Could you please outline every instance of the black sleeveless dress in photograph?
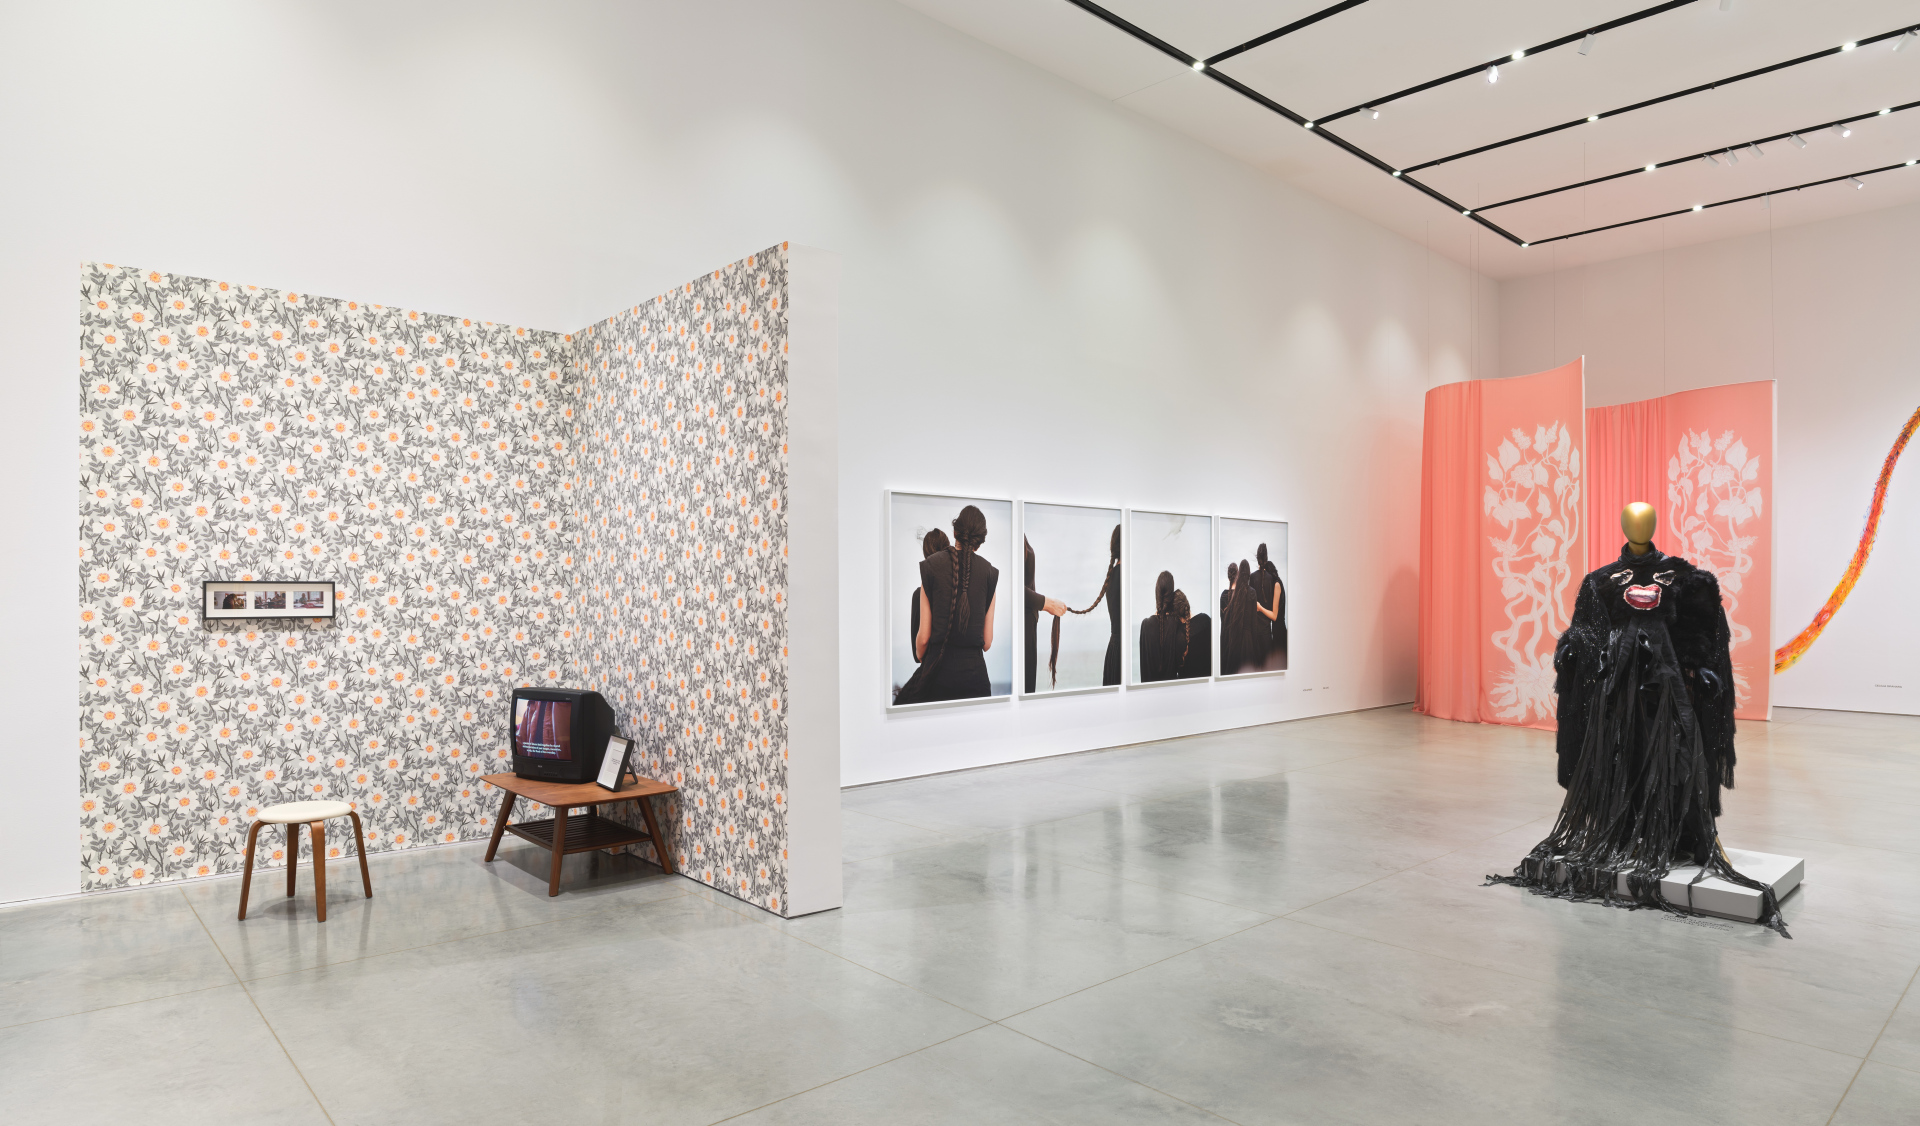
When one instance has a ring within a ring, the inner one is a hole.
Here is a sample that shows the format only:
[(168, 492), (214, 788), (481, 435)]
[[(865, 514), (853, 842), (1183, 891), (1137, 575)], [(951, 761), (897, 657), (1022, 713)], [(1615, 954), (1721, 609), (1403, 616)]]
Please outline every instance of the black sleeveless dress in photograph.
[(1121, 646), (1122, 624), (1121, 589), (1121, 565), (1117, 562), (1110, 565), (1104, 591), (1104, 597), (1110, 621), (1110, 639), (1105, 653), (1102, 686), (1120, 685), (1121, 681)]
[[(929, 640), (920, 665), (895, 697), (895, 705), (985, 697), (992, 694), (984, 657), (985, 622), (997, 588), (998, 570), (975, 553), (950, 548), (920, 561), (920, 574), (931, 617)], [(963, 571), (967, 578), (964, 598), (958, 597), (957, 580)]]
[(1181, 679), (1205, 678), (1211, 676), (1212, 652), (1212, 621), (1209, 615), (1202, 613), (1193, 616), (1188, 623), (1189, 639), (1185, 661), (1177, 676)]

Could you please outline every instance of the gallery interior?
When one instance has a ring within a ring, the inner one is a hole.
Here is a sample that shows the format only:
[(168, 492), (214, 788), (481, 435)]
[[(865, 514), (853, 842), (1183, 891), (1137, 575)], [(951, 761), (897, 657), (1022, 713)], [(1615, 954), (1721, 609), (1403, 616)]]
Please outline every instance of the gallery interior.
[(6, 6), (0, 316), (8, 336), (12, 537), (6, 567), (9, 815), (0, 824), (0, 1115), (10, 1122), (498, 1123), (1911, 1123), (1920, 1120), (1920, 421), (1920, 6), (1909, 0), (803, 0), (134, 4)]

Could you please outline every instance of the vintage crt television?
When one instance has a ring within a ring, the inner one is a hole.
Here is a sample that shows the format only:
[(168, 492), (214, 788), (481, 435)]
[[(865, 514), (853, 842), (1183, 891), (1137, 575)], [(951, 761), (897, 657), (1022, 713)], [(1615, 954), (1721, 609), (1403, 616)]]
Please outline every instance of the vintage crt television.
[(596, 778), (609, 738), (617, 732), (612, 708), (600, 693), (587, 690), (520, 688), (514, 691), (511, 702), (511, 735), (513, 771), (517, 777), (560, 782), (586, 782)]

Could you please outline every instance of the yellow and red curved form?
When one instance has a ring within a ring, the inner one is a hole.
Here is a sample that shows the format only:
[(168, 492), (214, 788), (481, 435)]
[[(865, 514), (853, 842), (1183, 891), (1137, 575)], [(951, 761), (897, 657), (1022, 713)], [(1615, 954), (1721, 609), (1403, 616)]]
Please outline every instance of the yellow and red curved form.
[(1847, 598), (1857, 581), (1871, 552), (1892, 474), (1904, 448), (1920, 426), (1920, 409), (1916, 409), (1900, 433), (1885, 460), (1877, 481), (1865, 527), (1848, 566), (1836, 588), (1808, 626), (1775, 653), (1774, 671), (1778, 673), (1792, 666), (1811, 646)]

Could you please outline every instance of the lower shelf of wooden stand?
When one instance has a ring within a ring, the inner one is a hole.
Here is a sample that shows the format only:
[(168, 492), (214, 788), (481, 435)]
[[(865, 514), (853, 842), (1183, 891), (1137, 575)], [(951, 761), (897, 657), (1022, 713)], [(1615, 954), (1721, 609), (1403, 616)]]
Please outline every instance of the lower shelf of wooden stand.
[[(652, 840), (648, 834), (607, 818), (580, 814), (567, 819), (564, 854), (615, 848)], [(505, 830), (551, 851), (554, 846), (555, 819), (547, 819), (509, 824)]]

